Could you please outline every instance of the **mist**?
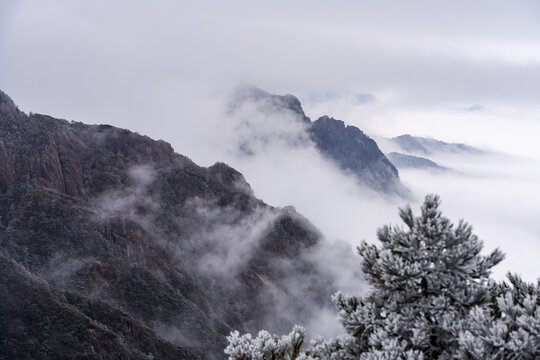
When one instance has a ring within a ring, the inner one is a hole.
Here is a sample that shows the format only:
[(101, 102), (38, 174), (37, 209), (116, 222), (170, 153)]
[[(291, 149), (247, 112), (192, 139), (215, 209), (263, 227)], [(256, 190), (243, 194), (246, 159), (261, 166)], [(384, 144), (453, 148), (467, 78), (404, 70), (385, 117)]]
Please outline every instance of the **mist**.
[(475, 232), (485, 243), (484, 253), (498, 247), (506, 254), (505, 260), (493, 269), (495, 279), (503, 279), (508, 271), (520, 274), (529, 281), (534, 281), (540, 273), (540, 266), (537, 259), (540, 252), (540, 227), (538, 223), (538, 214), (540, 214), (540, 202), (539, 185), (540, 181), (539, 162), (530, 159), (491, 154), (472, 159), (466, 156), (460, 156), (449, 160), (439, 159), (438, 163), (457, 170), (438, 174), (415, 170), (401, 170), (401, 179), (414, 193), (431, 192), (440, 194), (443, 201), (442, 209), (447, 216), (453, 219), (463, 218), (473, 226)]
[[(534, 1), (455, 1), (435, 6), (426, 0), (401, 4), (391, 1), (319, 3), (305, 1), (261, 3), (242, 1), (163, 2), (158, 5), (140, 1), (91, 2), (53, 1), (7, 1), (0, 4), (0, 88), (11, 96), (21, 109), (88, 123), (107, 123), (170, 142), (175, 150), (205, 167), (222, 160), (243, 173), (257, 197), (276, 207), (293, 206), (322, 232), (329, 243), (357, 245), (361, 240), (376, 243), (376, 229), (384, 224), (399, 224), (398, 208), (412, 201), (384, 196), (364, 187), (320, 155), (307, 138), (303, 124), (289, 114), (248, 103), (236, 112), (230, 112), (230, 95), (237, 84), (250, 83), (276, 94), (291, 93), (299, 97), (309, 118), (330, 115), (358, 127), (376, 140), (407, 133), (475, 146), (487, 152), (482, 157), (436, 155), (431, 159), (456, 171), (438, 174), (415, 170), (400, 170), (401, 182), (414, 192), (413, 209), (417, 208), (426, 193), (440, 193), (443, 213), (455, 221), (462, 218), (471, 223), (488, 250), (500, 246), (508, 258), (494, 269), (498, 280), (508, 271), (519, 272), (529, 281), (539, 277), (540, 231), (538, 220), (540, 213), (540, 148), (536, 137), (540, 134), (540, 98), (539, 4)], [(128, 193), (115, 193), (103, 211), (130, 211), (135, 197), (150, 179), (140, 174), (152, 173), (151, 168), (133, 173), (138, 180)], [(234, 270), (236, 258), (217, 259), (210, 254), (204, 267), (211, 270), (211, 263), (221, 261)], [(252, 228), (251, 223), (242, 228), (227, 225), (232, 238)], [(345, 288), (359, 278), (347, 275), (338, 285)]]
[[(359, 261), (350, 244), (342, 241), (327, 241), (316, 227), (291, 207), (271, 207), (257, 202), (251, 210), (242, 210), (232, 205), (226, 206), (217, 204), (219, 199), (211, 196), (189, 198), (174, 211), (164, 205), (157, 183), (172, 169), (156, 168), (155, 164), (138, 164), (128, 169), (126, 186), (110, 190), (90, 200), (94, 221), (107, 227), (116, 222), (127, 226), (145, 242), (163, 250), (170, 256), (167, 260), (206, 291), (205, 295), (220, 303), (239, 303), (254, 292), (252, 288), (246, 288), (245, 276), (254, 276), (260, 280), (264, 296), (256, 317), (242, 324), (245, 330), (257, 331), (261, 328), (284, 334), (297, 322), (306, 325), (308, 338), (341, 334), (342, 328), (337, 319), (330, 297), (338, 289), (350, 294), (364, 294), (368, 288), (362, 277)], [(301, 242), (290, 245), (293, 250), (297, 246), (303, 250), (296, 256), (287, 256), (286, 250), (265, 251), (265, 243), (274, 238), (272, 234), (283, 218), (288, 218), (317, 239), (315, 243), (303, 248), (310, 235), (289, 240)], [(57, 285), (68, 285), (78, 271), (93, 264), (95, 259), (71, 259), (62, 254), (58, 254), (51, 260), (50, 269), (45, 275)], [(181, 318), (149, 323), (158, 334), (173, 342), (187, 346), (201, 347), (189, 328), (183, 327)], [(219, 310), (212, 310), (204, 315), (222, 327), (222, 315)], [(273, 143), (269, 139), (282, 139), (273, 132), (263, 131), (260, 140), (263, 144)], [(167, 277), (161, 269), (150, 269), (151, 274), (159, 281), (167, 282)], [(242, 180), (232, 186), (251, 196), (252, 190)], [(90, 295), (102, 298), (112, 299), (105, 289), (99, 289)], [(129, 262), (145, 264), (149, 261), (143, 256), (132, 256)], [(160, 219), (166, 217), (172, 222), (174, 230), (164, 228)], [(281, 275), (265, 276), (265, 266)], [(254, 142), (251, 149), (259, 148), (260, 143)], [(58, 267), (60, 260), (64, 265)], [(295, 133), (288, 133), (295, 138)]]
[(540, 211), (540, 146), (535, 139), (540, 131), (539, 111), (536, 106), (523, 107), (515, 104), (486, 102), (482, 104), (456, 103), (417, 107), (397, 101), (391, 96), (382, 95), (372, 102), (359, 104), (353, 100), (354, 96), (349, 93), (327, 101), (306, 102), (307, 115), (312, 115), (334, 111), (349, 124), (358, 126), (376, 139), (383, 152), (405, 152), (386, 140), (392, 137), (404, 134), (433, 138), (447, 142), (464, 143), (482, 151), (482, 155), (437, 153), (426, 157), (451, 170), (446, 172), (433, 172), (415, 169), (399, 169), (401, 181), (414, 193), (416, 199), (412, 205), (418, 207), (423, 196), (428, 193), (441, 194), (443, 214), (454, 220), (464, 219), (472, 225), (476, 233), (485, 243), (485, 253), (499, 246), (506, 254), (506, 259), (494, 269), (494, 277), (502, 280), (507, 272), (517, 272), (530, 281), (536, 280), (540, 273), (540, 266), (536, 259), (540, 251), (540, 228), (537, 221)]

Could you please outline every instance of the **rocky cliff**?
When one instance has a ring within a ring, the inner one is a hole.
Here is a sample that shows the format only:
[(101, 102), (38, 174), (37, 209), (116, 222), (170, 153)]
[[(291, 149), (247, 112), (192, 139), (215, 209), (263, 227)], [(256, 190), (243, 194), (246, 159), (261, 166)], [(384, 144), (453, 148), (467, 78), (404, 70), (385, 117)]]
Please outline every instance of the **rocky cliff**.
[(381, 151), (374, 140), (370, 138), (359, 129), (353, 126), (346, 126), (343, 121), (337, 120), (327, 116), (323, 116), (311, 124), (309, 130), (313, 140), (317, 146), (321, 153), (333, 161), (343, 170), (356, 176), (360, 182), (378, 191), (395, 194), (405, 195), (408, 191), (400, 184), (398, 171), (388, 159)]
[[(289, 329), (293, 322), (301, 323), (326, 305), (334, 290), (331, 276), (322, 272), (305, 255), (317, 248), (322, 240), (314, 226), (290, 208), (273, 208), (254, 197), (249, 185), (241, 174), (221, 162), (206, 169), (175, 153), (169, 144), (107, 125), (85, 125), (36, 114), (28, 116), (19, 110), (7, 95), (0, 92), (0, 270), (3, 275), (0, 279), (0, 359), (26, 358), (135, 359), (215, 359), (224, 357), (225, 336), (233, 329), (252, 332), (264, 327), (279, 332)], [(293, 99), (286, 99), (288, 106), (297, 104)]]

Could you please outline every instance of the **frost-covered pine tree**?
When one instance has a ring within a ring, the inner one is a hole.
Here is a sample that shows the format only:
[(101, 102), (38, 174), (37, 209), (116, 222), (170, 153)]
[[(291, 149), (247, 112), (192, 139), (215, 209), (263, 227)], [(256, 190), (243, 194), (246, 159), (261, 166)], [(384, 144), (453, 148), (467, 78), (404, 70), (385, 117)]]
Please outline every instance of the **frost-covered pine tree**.
[[(300, 355), (298, 359), (447, 359), (457, 357), (460, 345), (481, 334), (473, 332), (465, 333), (471, 329), (469, 315), (475, 312), (489, 314), (496, 287), (489, 277), (491, 268), (501, 261), (504, 256), (498, 249), (487, 256), (480, 255), (483, 245), (467, 223), (460, 221), (456, 226), (439, 212), (439, 196), (427, 195), (419, 216), (415, 218), (409, 206), (400, 210), (400, 216), (407, 228), (385, 226), (378, 230), (379, 246), (363, 242), (358, 250), (363, 259), (363, 271), (372, 288), (371, 294), (363, 298), (338, 293), (334, 298), (341, 321), (349, 335), (328, 341), (320, 339), (314, 342), (311, 349)], [(232, 336), (227, 352), (231, 360), (244, 359), (273, 359), (270, 353), (264, 351), (259, 334), (258, 338)], [(297, 332), (304, 333), (298, 327)]]
[(225, 354), (229, 355), (229, 359), (240, 360), (295, 360), (299, 358), (304, 339), (304, 329), (295, 325), (291, 333), (280, 338), (262, 329), (256, 338), (252, 338), (250, 334), (240, 335), (238, 331), (233, 331), (228, 338), (229, 344), (225, 350)]
[(455, 225), (439, 211), (439, 196), (427, 195), (421, 210), (421, 215), (415, 218), (410, 207), (400, 209), (400, 216), (407, 228), (384, 226), (378, 232), (379, 246), (363, 242), (358, 250), (363, 259), (363, 271), (373, 290), (370, 295), (364, 298), (336, 295), (335, 299), (341, 321), (354, 340), (356, 355), (362, 359), (398, 358), (415, 359), (448, 359), (453, 357), (458, 347), (459, 335), (467, 325), (469, 311), (474, 307), (485, 309), (491, 300), (493, 285), (489, 278), (491, 268), (502, 260), (504, 256), (498, 249), (487, 256), (480, 255), (483, 244), (472, 232), (472, 228), (462, 220)]
[(497, 286), (497, 294), (493, 301), (488, 308), (474, 307), (470, 312), (468, 329), (461, 333), (459, 340), (460, 346), (460, 358), (465, 359), (540, 359), (540, 279), (535, 285), (524, 282), (519, 276), (509, 274), (508, 279), (511, 284), (503, 283)]

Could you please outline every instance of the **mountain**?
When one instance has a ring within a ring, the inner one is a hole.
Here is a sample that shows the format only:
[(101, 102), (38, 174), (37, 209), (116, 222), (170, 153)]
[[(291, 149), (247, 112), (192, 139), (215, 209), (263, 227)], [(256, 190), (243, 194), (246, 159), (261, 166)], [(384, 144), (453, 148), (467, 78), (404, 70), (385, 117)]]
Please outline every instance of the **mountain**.
[[(353, 175), (360, 183), (382, 193), (402, 195), (408, 195), (408, 190), (400, 183), (398, 171), (379, 148), (376, 142), (355, 126), (346, 126), (343, 121), (326, 116), (313, 121), (305, 115), (300, 102), (294, 95), (275, 95), (255, 87), (240, 87), (232, 97), (230, 108), (233, 113), (246, 104), (256, 104), (257, 112), (265, 114), (270, 113), (278, 117), (286, 118), (289, 123), (283, 122), (276, 124), (283, 128), (272, 135), (286, 139), (287, 146), (305, 146), (307, 142), (313, 144), (321, 155), (333, 163), (345, 173)], [(252, 121), (253, 133), (239, 145), (243, 152), (250, 155), (254, 153), (252, 141), (268, 142), (270, 137), (267, 133), (263, 138), (258, 129), (264, 126), (248, 118), (246, 122)], [(296, 122), (297, 127), (291, 126), (290, 122)]]
[(440, 165), (433, 161), (426, 158), (410, 155), (403, 154), (395, 152), (390, 152), (392, 153), (387, 154), (388, 157), (396, 167), (401, 168), (408, 168), (425, 169), (430, 170), (445, 171), (449, 169)]
[[(265, 328), (281, 333), (296, 323), (304, 323), (328, 305), (336, 280), (313, 260), (315, 254), (328, 246), (317, 229), (292, 208), (275, 208), (254, 197), (251, 187), (240, 173), (221, 162), (206, 168), (175, 152), (168, 143), (107, 125), (87, 125), (38, 114), (27, 115), (19, 110), (7, 95), (0, 91), (0, 272), (0, 359), (26, 358), (129, 359), (224, 359), (225, 336), (234, 328), (244, 332)], [(294, 108), (295, 99), (285, 98), (287, 108)], [(350, 250), (340, 256), (354, 256)]]
[(389, 193), (406, 194), (406, 188), (400, 184), (398, 171), (378, 147), (375, 141), (370, 138), (359, 129), (353, 126), (345, 126), (344, 122), (327, 116), (323, 116), (310, 124), (309, 131), (314, 142), (321, 153), (335, 163), (345, 172), (353, 174), (361, 182), (378, 191)]
[(464, 153), (472, 155), (478, 155), (482, 154), (482, 151), (476, 148), (460, 143), (448, 143), (434, 139), (421, 137), (417, 137), (407, 134), (389, 139), (390, 142), (398, 146), (402, 151), (413, 154), (427, 156), (437, 153)]
[(236, 88), (229, 104), (230, 109), (229, 110), (233, 112), (247, 102), (253, 102), (264, 105), (261, 110), (266, 111), (289, 111), (298, 116), (303, 122), (310, 123), (311, 121), (305, 114), (300, 101), (296, 96), (289, 94), (283, 95), (271, 94), (261, 89), (254, 86), (249, 86), (240, 86)]

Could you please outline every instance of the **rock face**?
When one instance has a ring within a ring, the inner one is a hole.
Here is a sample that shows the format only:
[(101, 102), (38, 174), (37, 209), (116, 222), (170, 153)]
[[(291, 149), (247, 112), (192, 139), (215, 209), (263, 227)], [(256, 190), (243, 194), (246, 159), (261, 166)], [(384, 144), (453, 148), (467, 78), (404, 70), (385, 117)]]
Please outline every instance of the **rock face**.
[(323, 116), (311, 124), (309, 130), (313, 140), (322, 154), (336, 163), (342, 170), (352, 173), (363, 183), (376, 190), (388, 193), (405, 193), (406, 189), (400, 185), (398, 171), (383, 153), (379, 149), (375, 141), (368, 137), (359, 129), (353, 126), (345, 126), (344, 122), (327, 116)]
[(478, 155), (482, 154), (482, 151), (473, 147), (464, 144), (456, 143), (448, 143), (434, 139), (413, 136), (406, 134), (388, 140), (391, 142), (399, 146), (402, 151), (422, 156), (428, 156), (437, 153), (464, 153), (472, 155)]
[(253, 86), (242, 86), (237, 88), (233, 95), (233, 99), (230, 104), (231, 110), (233, 110), (239, 106), (246, 102), (257, 102), (259, 103), (264, 102), (266, 110), (281, 110), (290, 111), (298, 116), (303, 122), (310, 123), (311, 121), (305, 114), (300, 101), (296, 96), (289, 94), (283, 95), (271, 94), (263, 90)]
[[(161, 359), (224, 359), (225, 337), (232, 329), (251, 332), (265, 327), (278, 332), (290, 329), (293, 322), (301, 323), (325, 306), (334, 290), (331, 277), (321, 272), (304, 255), (318, 246), (322, 237), (311, 224), (293, 210), (272, 208), (253, 196), (249, 185), (239, 172), (220, 162), (208, 168), (199, 167), (186, 157), (175, 153), (169, 144), (107, 125), (87, 125), (59, 120), (43, 115), (24, 115), (4, 93), (0, 93), (0, 272), (0, 359), (24, 358)], [(292, 98), (280, 99), (276, 102), (301, 110)]]

